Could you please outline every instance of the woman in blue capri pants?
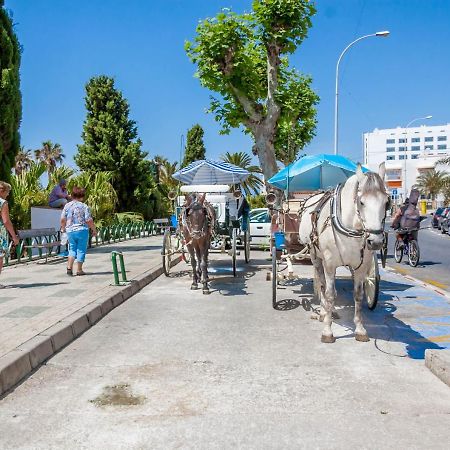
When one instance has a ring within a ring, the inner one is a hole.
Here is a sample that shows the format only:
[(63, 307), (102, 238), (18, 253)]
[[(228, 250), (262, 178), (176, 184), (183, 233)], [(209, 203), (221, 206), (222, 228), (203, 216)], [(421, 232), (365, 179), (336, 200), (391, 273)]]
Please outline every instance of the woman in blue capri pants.
[(85, 197), (85, 188), (75, 187), (72, 192), (72, 200), (65, 205), (61, 215), (61, 232), (67, 232), (69, 247), (69, 252), (67, 270), (68, 275), (73, 275), (73, 266), (76, 259), (77, 267), (76, 275), (86, 275), (83, 271), (83, 265), (88, 244), (89, 236), (89, 228), (95, 237), (97, 232), (89, 207), (83, 202)]

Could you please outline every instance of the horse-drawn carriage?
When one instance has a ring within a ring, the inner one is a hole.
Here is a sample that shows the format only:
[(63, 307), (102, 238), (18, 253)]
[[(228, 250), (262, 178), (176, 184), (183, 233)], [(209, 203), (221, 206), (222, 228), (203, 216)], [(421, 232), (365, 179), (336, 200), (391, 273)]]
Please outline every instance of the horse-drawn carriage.
[[(231, 256), (233, 277), (237, 272), (237, 257), (240, 253), (237, 248), (239, 242), (243, 246), (245, 262), (249, 263), (250, 257), (249, 206), (239, 187), (239, 183), (245, 180), (249, 175), (248, 171), (227, 163), (208, 160), (196, 161), (185, 168), (174, 174), (174, 178), (187, 184), (180, 187), (179, 192), (170, 193), (169, 197), (174, 203), (172, 221), (171, 226), (166, 229), (163, 240), (162, 256), (164, 274), (169, 275), (172, 259), (175, 254), (180, 254), (187, 263), (191, 262), (194, 270), (194, 288), (201, 275), (204, 293), (208, 293), (207, 282), (207, 258), (209, 250), (214, 251), (226, 252)], [(196, 266), (196, 261), (200, 263), (200, 268)]]
[[(335, 342), (331, 331), (332, 311), (334, 307), (336, 267), (346, 266), (352, 274), (354, 285), (356, 340), (368, 340), (367, 333), (362, 324), (361, 315), (361, 302), (364, 295), (370, 309), (374, 309), (378, 299), (380, 278), (376, 250), (382, 250), (382, 262), (385, 262), (387, 242), (384, 227), (386, 212), (389, 206), (389, 198), (384, 185), (384, 164), (380, 165), (379, 174), (371, 173), (345, 158), (334, 155), (319, 155), (303, 158), (284, 169), (269, 180), (270, 184), (286, 193), (286, 200), (280, 202), (276, 193), (269, 193), (266, 199), (272, 211), (272, 307), (277, 308), (277, 291), (282, 278), (282, 272), (286, 270), (293, 275), (293, 262), (304, 259), (310, 259), (314, 267), (314, 290), (321, 303), (321, 318), (325, 323), (325, 329), (322, 335), (322, 342)], [(292, 191), (314, 191), (303, 199), (289, 199)]]

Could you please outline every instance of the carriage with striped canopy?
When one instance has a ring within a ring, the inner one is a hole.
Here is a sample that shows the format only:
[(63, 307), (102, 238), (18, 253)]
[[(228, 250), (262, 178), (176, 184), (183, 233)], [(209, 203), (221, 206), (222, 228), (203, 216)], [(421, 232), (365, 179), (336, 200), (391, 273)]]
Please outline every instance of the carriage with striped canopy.
[(186, 196), (203, 194), (207, 203), (215, 210), (215, 222), (212, 226), (212, 232), (210, 250), (224, 252), (228, 252), (232, 259), (232, 265), (233, 277), (237, 272), (237, 257), (240, 253), (237, 248), (239, 244), (243, 245), (245, 262), (250, 262), (249, 205), (240, 188), (240, 184), (248, 178), (249, 174), (247, 170), (226, 162), (205, 159), (193, 162), (173, 175), (173, 178), (182, 183), (178, 191), (170, 193), (169, 197), (174, 203), (173, 214), (171, 218), (171, 227), (165, 231), (162, 251), (164, 274), (169, 275), (171, 260), (174, 254), (182, 254), (186, 262), (188, 262), (188, 254), (181, 230), (183, 225), (183, 212)]

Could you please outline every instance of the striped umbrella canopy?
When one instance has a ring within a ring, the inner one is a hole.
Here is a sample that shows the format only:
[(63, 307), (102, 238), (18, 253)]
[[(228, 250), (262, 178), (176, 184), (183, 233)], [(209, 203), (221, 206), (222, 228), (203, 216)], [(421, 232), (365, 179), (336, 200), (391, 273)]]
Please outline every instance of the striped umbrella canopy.
[[(287, 166), (268, 180), (268, 183), (282, 190), (297, 191), (319, 190), (328, 189), (337, 186), (337, 184), (345, 182), (346, 179), (355, 174), (358, 165), (344, 156), (331, 154), (319, 154), (306, 156), (294, 162)], [(369, 170), (363, 167), (363, 173)]]
[(195, 185), (232, 184), (237, 184), (247, 179), (250, 174), (248, 171), (242, 168), (226, 162), (205, 159), (192, 162), (191, 164), (173, 174), (173, 178), (186, 184)]

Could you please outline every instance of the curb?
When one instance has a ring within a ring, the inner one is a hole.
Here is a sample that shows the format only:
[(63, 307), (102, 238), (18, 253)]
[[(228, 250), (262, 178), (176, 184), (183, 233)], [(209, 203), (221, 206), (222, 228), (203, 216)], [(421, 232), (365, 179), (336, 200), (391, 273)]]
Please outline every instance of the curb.
[[(47, 360), (95, 324), (113, 309), (133, 296), (143, 288), (163, 274), (163, 268), (160, 266), (140, 274), (127, 286), (118, 291), (116, 286), (107, 287), (108, 293), (96, 299), (91, 303), (65, 318), (0, 358), (0, 396), (4, 394)], [(171, 266), (178, 264), (183, 259), (179, 256), (173, 260)]]
[(425, 352), (425, 365), (443, 382), (450, 387), (450, 350), (442, 350), (426, 349)]

